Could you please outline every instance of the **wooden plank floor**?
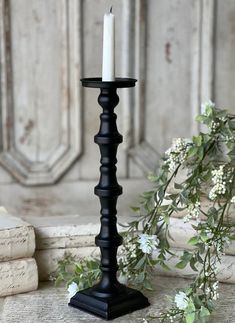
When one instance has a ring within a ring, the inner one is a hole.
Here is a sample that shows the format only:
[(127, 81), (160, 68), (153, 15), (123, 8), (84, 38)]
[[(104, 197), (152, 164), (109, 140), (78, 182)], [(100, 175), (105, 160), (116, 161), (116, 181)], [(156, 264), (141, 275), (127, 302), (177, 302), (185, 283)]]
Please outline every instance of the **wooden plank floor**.
[[(78, 310), (67, 306), (68, 299), (68, 295), (64, 288), (56, 288), (50, 283), (41, 283), (37, 291), (8, 297), (0, 301), (1, 318), (0, 323), (18, 323), (19, 321), (25, 323), (75, 323), (88, 321), (94, 323), (103, 321)], [(158, 313), (164, 309), (167, 305), (166, 295), (174, 294), (175, 289), (189, 283), (189, 280), (176, 278), (162, 277), (156, 277), (155, 284), (155, 292), (146, 293), (152, 305), (150, 307), (116, 319), (112, 322), (119, 323), (134, 323), (143, 322), (143, 318), (149, 313)], [(215, 323), (235, 323), (235, 317), (234, 307), (235, 303), (235, 285), (220, 284), (220, 297), (216, 312), (209, 321)]]

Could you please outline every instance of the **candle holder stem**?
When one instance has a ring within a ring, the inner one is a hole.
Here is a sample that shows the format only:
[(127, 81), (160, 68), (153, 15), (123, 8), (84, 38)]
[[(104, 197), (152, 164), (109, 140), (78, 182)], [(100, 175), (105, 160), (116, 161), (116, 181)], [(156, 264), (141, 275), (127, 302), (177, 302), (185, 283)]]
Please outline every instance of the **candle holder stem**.
[(118, 184), (116, 176), (116, 167), (117, 159), (116, 157), (118, 145), (122, 142), (122, 138), (117, 129), (116, 120), (117, 118), (114, 109), (119, 102), (119, 98), (116, 92), (118, 88), (131, 87), (135, 86), (136, 79), (117, 79), (113, 82), (102, 82), (100, 78), (94, 78), (92, 79), (82, 79), (82, 86), (89, 87), (100, 88), (100, 94), (98, 98), (99, 103), (103, 109), (100, 118), (101, 122), (99, 131), (94, 140), (99, 146), (101, 156), (100, 177), (99, 183), (95, 188), (95, 194), (99, 197), (101, 206), (101, 224), (100, 233), (96, 236), (95, 241), (96, 245), (100, 247), (101, 253), (101, 267), (102, 274), (100, 282), (92, 287), (76, 293), (71, 299), (69, 305), (103, 318), (109, 320), (128, 313), (145, 307), (149, 305), (147, 298), (139, 291), (129, 288), (118, 282), (116, 274), (118, 269), (117, 258), (117, 249), (122, 243), (122, 238), (118, 233), (116, 224), (117, 220), (116, 216), (117, 212), (116, 207), (118, 196), (122, 194), (122, 187)]

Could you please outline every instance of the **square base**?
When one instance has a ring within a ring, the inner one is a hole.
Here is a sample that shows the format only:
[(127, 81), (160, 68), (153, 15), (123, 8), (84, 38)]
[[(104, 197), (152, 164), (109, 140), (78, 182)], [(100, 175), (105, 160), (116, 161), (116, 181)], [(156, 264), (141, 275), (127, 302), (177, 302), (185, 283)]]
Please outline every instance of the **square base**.
[(108, 298), (97, 297), (92, 294), (92, 288), (89, 288), (82, 291), (76, 293), (70, 300), (69, 305), (91, 314), (102, 318), (106, 320), (110, 320), (115, 318), (132, 312), (146, 307), (150, 305), (147, 298), (140, 292), (136, 290), (126, 287), (124, 292), (115, 296)]

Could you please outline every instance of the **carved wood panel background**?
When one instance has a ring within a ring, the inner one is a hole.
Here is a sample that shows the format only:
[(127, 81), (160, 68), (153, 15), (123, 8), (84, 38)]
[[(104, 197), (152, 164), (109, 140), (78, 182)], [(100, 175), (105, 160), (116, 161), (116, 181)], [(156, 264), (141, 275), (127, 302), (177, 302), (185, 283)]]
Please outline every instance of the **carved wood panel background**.
[(3, 166), (22, 183), (32, 185), (53, 183), (64, 173), (74, 160), (81, 152), (81, 133), (82, 129), (81, 118), (81, 99), (79, 83), (79, 77), (81, 73), (81, 52), (80, 43), (81, 37), (79, 1), (73, 0), (45, 1), (31, 0), (15, 1), (1, 0), (1, 99), (2, 133), (2, 150), (0, 159)]
[(235, 73), (234, 69), (235, 35), (234, 20), (235, 4), (233, 0), (222, 1), (218, 0), (83, 0), (0, 0), (0, 16), (1, 104), (1, 147), (0, 161), (3, 167), (0, 171), (0, 182), (12, 182), (12, 176), (25, 185), (53, 184), (65, 174), (61, 181), (74, 181), (89, 180), (98, 177), (99, 151), (93, 143), (93, 135), (98, 132), (100, 110), (97, 104), (97, 90), (81, 89), (79, 82), (80, 77), (97, 76), (101, 74), (102, 49), (102, 25), (103, 15), (112, 4), (116, 17), (116, 71), (118, 76), (135, 77), (139, 80), (135, 90), (119, 90), (120, 103), (117, 109), (119, 131), (124, 135), (124, 143), (120, 146), (118, 154), (118, 176), (124, 178), (139, 177), (155, 167), (160, 156), (170, 144), (172, 137), (188, 137), (199, 131), (193, 117), (200, 111), (200, 102), (207, 99), (213, 99), (222, 106), (235, 110), (232, 86)]

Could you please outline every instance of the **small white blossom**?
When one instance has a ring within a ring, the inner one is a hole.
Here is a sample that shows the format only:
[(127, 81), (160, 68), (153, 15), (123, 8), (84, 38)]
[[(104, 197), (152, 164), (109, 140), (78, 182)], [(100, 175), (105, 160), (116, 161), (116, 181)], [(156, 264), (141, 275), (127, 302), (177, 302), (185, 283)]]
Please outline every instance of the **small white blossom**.
[(128, 280), (127, 276), (122, 274), (120, 274), (118, 278), (118, 281), (122, 284), (127, 284)]
[(233, 196), (231, 200), (231, 203), (235, 203), (235, 196)]
[(215, 103), (214, 103), (210, 100), (207, 101), (201, 104), (201, 109), (202, 113), (205, 113), (206, 112), (206, 108), (209, 107), (214, 108), (215, 107)]
[(169, 165), (169, 169), (172, 173), (175, 170), (178, 165), (183, 163), (186, 159), (187, 155), (187, 152), (189, 148), (187, 143), (185, 139), (179, 138), (178, 138), (173, 141), (173, 145), (167, 150), (165, 154), (169, 157), (168, 158), (165, 162), (165, 164)]
[(69, 296), (72, 297), (75, 295), (78, 290), (78, 285), (74, 282), (72, 282), (69, 286), (67, 290), (69, 292)]
[(148, 322), (144, 317), (143, 319), (143, 323), (148, 323)]
[(226, 143), (233, 142), (234, 142), (234, 136), (227, 136), (229, 135), (225, 136), (225, 139)]
[(188, 222), (189, 220), (194, 219), (198, 220), (199, 219), (200, 211), (200, 207), (201, 205), (199, 201), (198, 201), (194, 204), (190, 204), (188, 208), (188, 213), (184, 218), (184, 222)]
[(219, 282), (217, 281), (215, 282), (214, 282), (212, 286), (214, 290), (217, 290), (219, 286), (218, 287)]
[(212, 287), (212, 291), (213, 297), (211, 297), (215, 300), (217, 300), (219, 298), (219, 294), (217, 290), (218, 290), (218, 281), (217, 281), (213, 283)]
[(217, 169), (212, 171), (212, 182), (216, 185), (214, 185), (209, 193), (209, 197), (211, 200), (215, 200), (216, 199), (218, 195), (222, 195), (225, 194), (226, 190), (226, 180), (224, 172), (224, 166), (226, 165), (222, 165)]
[(155, 250), (156, 250), (159, 243), (159, 240), (156, 235), (141, 234), (138, 239), (139, 247), (143, 252), (143, 253), (150, 254)]
[(188, 305), (189, 298), (187, 296), (184, 292), (180, 291), (179, 293), (175, 295), (175, 302), (177, 307), (182, 310), (186, 309)]
[(220, 126), (220, 122), (218, 122), (212, 121), (210, 126), (212, 133), (215, 133), (219, 127)]

